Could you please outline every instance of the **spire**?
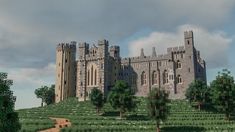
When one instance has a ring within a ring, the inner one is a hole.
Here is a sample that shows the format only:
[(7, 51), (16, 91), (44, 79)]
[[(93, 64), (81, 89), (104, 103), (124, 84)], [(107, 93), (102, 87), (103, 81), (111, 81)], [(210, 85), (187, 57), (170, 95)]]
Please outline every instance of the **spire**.
[(156, 50), (154, 46), (152, 49), (152, 57), (156, 57), (157, 55), (156, 54)]
[(144, 57), (145, 55), (144, 54), (144, 50), (145, 49), (141, 48), (141, 53), (140, 57)]

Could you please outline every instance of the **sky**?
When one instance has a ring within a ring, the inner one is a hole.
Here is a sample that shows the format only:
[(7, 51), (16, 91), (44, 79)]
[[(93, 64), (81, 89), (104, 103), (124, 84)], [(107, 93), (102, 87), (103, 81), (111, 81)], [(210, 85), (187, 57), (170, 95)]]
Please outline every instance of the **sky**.
[(55, 83), (55, 53), (57, 44), (63, 42), (68, 42), (72, 41), (94, 43), (101, 39), (105, 39), (109, 40), (110, 45), (119, 45), (121, 48), (121, 57), (128, 57), (140, 55), (140, 49), (143, 48), (146, 55), (150, 55), (152, 47), (156, 47), (157, 54), (161, 54), (165, 53), (167, 47), (183, 45), (183, 31), (193, 30), (194, 34), (195, 47), (201, 51), (201, 55), (207, 63), (207, 75), (208, 83), (212, 81), (220, 70), (225, 68), (230, 70), (233, 76), (235, 73), (235, 61), (234, 57), (235, 45), (235, 0), (205, 0), (201, 1), (197, 0), (137, 0), (51, 0), (0, 0), (0, 72), (8, 72), (8, 78), (13, 80), (14, 84), (11, 88), (17, 98), (16, 105), (16, 109), (36, 107), (40, 105), (40, 99), (37, 99), (34, 93), (35, 89), (43, 85), (50, 85)]

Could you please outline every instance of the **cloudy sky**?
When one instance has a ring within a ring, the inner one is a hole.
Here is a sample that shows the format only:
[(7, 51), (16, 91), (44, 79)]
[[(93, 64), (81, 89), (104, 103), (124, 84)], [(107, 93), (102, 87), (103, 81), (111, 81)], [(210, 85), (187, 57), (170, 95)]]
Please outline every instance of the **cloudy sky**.
[(214, 79), (218, 71), (224, 68), (230, 69), (235, 76), (235, 52), (235, 29), (235, 0), (204, 0), (202, 1), (196, 0), (134, 0), (50, 0), (0, 0), (0, 72), (8, 72), (9, 78), (15, 80), (12, 89), (17, 97), (16, 108), (26, 108), (40, 106), (40, 101), (34, 94), (34, 90), (42, 85), (50, 85), (54, 83), (55, 69), (55, 48), (58, 43), (74, 41), (81, 42), (97, 43), (97, 39), (108, 39), (111, 45), (121, 45), (121, 55), (124, 57), (140, 55), (139, 50), (144, 47), (146, 56), (151, 51), (151, 47), (155, 46), (158, 54), (166, 53), (166, 47), (173, 46), (183, 45), (183, 32), (186, 30), (194, 30), (195, 44), (196, 48), (200, 50), (207, 63), (208, 70), (207, 71), (209, 82)]

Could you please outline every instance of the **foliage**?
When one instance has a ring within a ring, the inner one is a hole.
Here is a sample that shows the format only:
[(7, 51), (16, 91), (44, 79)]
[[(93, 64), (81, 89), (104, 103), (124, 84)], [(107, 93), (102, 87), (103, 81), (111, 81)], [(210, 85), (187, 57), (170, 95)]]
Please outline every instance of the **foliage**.
[(149, 116), (155, 120), (156, 120), (157, 130), (158, 131), (160, 131), (160, 122), (164, 121), (164, 119), (165, 121), (169, 112), (169, 108), (167, 106), (168, 101), (169, 103), (168, 97), (168, 93), (160, 88), (153, 88), (150, 92), (148, 96), (148, 104)]
[(51, 86), (46, 93), (47, 95), (45, 101), (45, 102), (47, 105), (52, 104), (55, 102), (55, 85), (51, 85)]
[(218, 110), (224, 112), (227, 120), (228, 119), (229, 121), (232, 112), (234, 111), (235, 105), (235, 87), (234, 80), (233, 76), (231, 76), (229, 71), (225, 69), (221, 72), (223, 73), (219, 73), (214, 81), (212, 81), (211, 86), (211, 90), (212, 100), (214, 104)]
[(137, 101), (134, 99), (136, 99), (134, 95), (134, 94), (131, 89), (125, 81), (117, 81), (115, 85), (111, 90), (108, 96), (108, 98), (109, 102), (114, 109), (118, 109), (120, 113), (120, 118), (122, 118), (124, 113), (127, 111), (131, 111), (135, 109), (137, 105)]
[(201, 105), (207, 102), (208, 100), (208, 91), (209, 93), (207, 86), (207, 84), (203, 81), (199, 79), (200, 80), (196, 80), (189, 85), (189, 87), (186, 92), (186, 97), (190, 102), (192, 104), (196, 103), (196, 106), (197, 104), (199, 110), (201, 109)]
[(18, 113), (14, 111), (14, 106), (16, 98), (13, 96), (13, 92), (10, 90), (10, 86), (13, 84), (12, 80), (7, 80), (7, 74), (5, 73), (0, 73), (0, 131), (3, 132), (18, 132), (16, 131), (20, 130), (21, 126), (19, 122)]
[(36, 94), (37, 98), (41, 98), (42, 99), (41, 103), (41, 107), (43, 107), (43, 103), (46, 103), (48, 105), (54, 103), (55, 97), (55, 85), (51, 85), (51, 87), (46, 86), (42, 86), (39, 88), (35, 90), (35, 96)]
[(102, 92), (98, 88), (94, 88), (91, 90), (90, 97), (91, 102), (95, 107), (96, 105), (97, 113), (98, 115), (99, 113), (101, 108), (103, 107), (104, 103), (104, 97)]

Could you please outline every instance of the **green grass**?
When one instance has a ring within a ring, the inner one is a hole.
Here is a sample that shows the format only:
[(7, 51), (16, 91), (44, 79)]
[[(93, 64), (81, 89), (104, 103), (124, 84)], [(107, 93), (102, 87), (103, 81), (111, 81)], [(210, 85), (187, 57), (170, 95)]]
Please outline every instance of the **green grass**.
[[(41, 130), (46, 128), (53, 127), (53, 122), (47, 117), (61, 117), (71, 119), (72, 127), (62, 129), (61, 132), (91, 132), (89, 131), (112, 132), (120, 131), (129, 132), (152, 132), (156, 131), (155, 126), (155, 121), (151, 120), (147, 115), (147, 112), (145, 99), (141, 98), (138, 107), (135, 112), (126, 113), (126, 118), (122, 120), (118, 119), (119, 113), (111, 108), (109, 104), (106, 104), (102, 111), (105, 113), (101, 116), (96, 116), (96, 111), (89, 101), (85, 102), (79, 102), (73, 98), (57, 104), (48, 106), (42, 108), (38, 108), (19, 110), (20, 120), (22, 124), (22, 131), (28, 132), (29, 131), (34, 131)], [(224, 121), (224, 114), (214, 112), (206, 111), (199, 111), (193, 108), (185, 101), (173, 101), (169, 104), (170, 108), (170, 114), (167, 121), (161, 125), (163, 132), (185, 132), (202, 131), (235, 132), (235, 121)]]

